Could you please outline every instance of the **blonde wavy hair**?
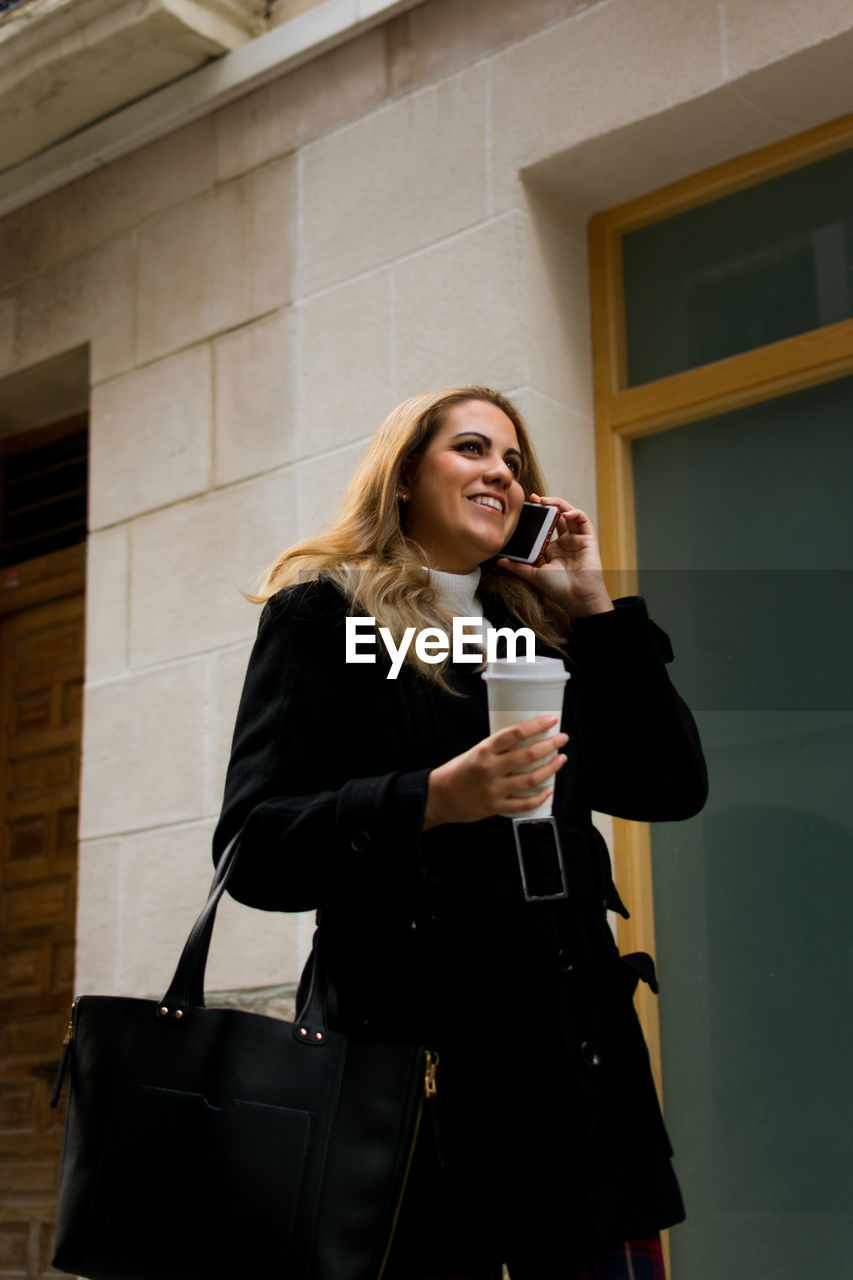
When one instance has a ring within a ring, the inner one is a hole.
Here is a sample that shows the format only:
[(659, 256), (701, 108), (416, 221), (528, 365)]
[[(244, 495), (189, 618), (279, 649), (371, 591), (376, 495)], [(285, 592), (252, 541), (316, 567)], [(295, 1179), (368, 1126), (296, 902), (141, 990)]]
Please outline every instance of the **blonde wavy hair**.
[[(525, 494), (545, 492), (545, 483), (526, 427), (516, 407), (500, 393), (482, 386), (433, 389), (407, 399), (386, 417), (371, 442), (350, 483), (338, 519), (323, 532), (285, 549), (269, 568), (254, 601), (260, 603), (293, 584), (322, 576), (334, 582), (351, 601), (350, 612), (374, 616), (377, 626), (386, 626), (398, 644), (407, 626), (452, 628), (452, 619), (439, 604), (423, 565), (427, 559), (421, 548), (406, 538), (406, 509), (398, 496), (401, 483), (414, 472), (430, 443), (454, 407), (470, 401), (485, 401), (501, 409), (514, 424), (522, 457), (520, 480)], [(521, 625), (530, 627), (546, 644), (559, 645), (571, 631), (564, 615), (534, 589), (488, 559), (481, 567), (481, 588), (497, 594)], [(418, 658), (412, 644), (404, 661), (449, 690), (445, 675), (449, 658), (440, 664), (426, 664)]]

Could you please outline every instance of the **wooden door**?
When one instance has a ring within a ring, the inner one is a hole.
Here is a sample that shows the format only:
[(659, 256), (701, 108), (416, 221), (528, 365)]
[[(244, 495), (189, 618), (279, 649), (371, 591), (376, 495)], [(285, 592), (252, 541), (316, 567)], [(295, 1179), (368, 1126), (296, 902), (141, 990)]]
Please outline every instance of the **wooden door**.
[(0, 885), (0, 1229), (0, 1277), (35, 1277), (51, 1273), (50, 1256), (64, 1113), (48, 1108), (55, 1066), (72, 996), (76, 894), (77, 816), (84, 650), (84, 597), (78, 594), (24, 608), (0, 617)]

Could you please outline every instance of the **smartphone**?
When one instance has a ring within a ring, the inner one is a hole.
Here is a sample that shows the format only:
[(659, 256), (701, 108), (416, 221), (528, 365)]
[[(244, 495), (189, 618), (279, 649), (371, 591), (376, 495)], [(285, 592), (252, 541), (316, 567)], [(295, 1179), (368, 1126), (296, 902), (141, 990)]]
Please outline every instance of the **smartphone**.
[(539, 558), (557, 522), (561, 509), (556, 506), (525, 501), (515, 531), (500, 554), (513, 560), (534, 565)]

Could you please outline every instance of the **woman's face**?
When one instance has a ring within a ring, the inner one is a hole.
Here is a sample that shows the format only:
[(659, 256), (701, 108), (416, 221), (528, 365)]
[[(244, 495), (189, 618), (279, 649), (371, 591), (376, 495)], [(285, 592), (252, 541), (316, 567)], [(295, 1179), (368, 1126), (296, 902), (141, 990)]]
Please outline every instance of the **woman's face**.
[(501, 550), (515, 529), (525, 496), (519, 480), (523, 464), (515, 428), (504, 412), (490, 402), (474, 400), (454, 406), (404, 486), (409, 495), (406, 518), (406, 535), (424, 549), (429, 567), (453, 573), (468, 573)]

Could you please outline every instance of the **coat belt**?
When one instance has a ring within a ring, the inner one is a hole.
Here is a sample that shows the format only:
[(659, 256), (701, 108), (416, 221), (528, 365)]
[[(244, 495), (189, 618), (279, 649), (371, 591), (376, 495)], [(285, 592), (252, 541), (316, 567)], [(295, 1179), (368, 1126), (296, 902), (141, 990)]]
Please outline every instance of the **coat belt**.
[[(450, 899), (458, 906), (461, 900), (519, 903), (535, 911), (539, 904), (533, 900), (526, 905), (516, 835), (511, 818), (493, 818), (483, 823), (474, 857), (461, 846), (454, 861), (454, 875), (445, 874), (433, 881), (432, 897), (438, 906)], [(559, 822), (558, 828), (567, 897), (579, 896), (602, 903), (607, 895), (610, 881), (609, 870), (605, 880), (606, 848), (597, 832), (581, 825)], [(523, 835), (528, 894), (549, 901), (561, 888), (558, 854), (551, 823), (538, 823)]]

